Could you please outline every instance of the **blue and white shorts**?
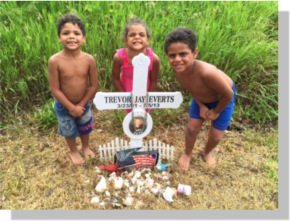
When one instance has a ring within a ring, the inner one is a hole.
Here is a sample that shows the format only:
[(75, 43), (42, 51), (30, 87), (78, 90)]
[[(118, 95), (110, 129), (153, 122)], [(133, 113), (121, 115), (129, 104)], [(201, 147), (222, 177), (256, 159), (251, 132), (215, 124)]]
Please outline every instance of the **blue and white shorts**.
[(93, 120), (89, 101), (85, 106), (85, 110), (86, 109), (81, 117), (73, 117), (69, 112), (69, 110), (56, 100), (55, 101), (55, 112), (58, 120), (59, 134), (65, 137), (66, 138), (75, 138), (79, 136), (80, 135), (86, 135), (90, 133), (93, 129)]

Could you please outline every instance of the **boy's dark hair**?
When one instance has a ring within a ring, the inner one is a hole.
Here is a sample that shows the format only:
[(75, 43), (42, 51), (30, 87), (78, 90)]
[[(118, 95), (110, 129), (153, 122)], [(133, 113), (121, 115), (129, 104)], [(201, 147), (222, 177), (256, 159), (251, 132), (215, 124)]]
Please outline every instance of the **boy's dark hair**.
[(150, 33), (148, 28), (145, 22), (142, 20), (138, 18), (133, 18), (129, 20), (126, 24), (123, 31), (122, 36), (123, 41), (126, 42), (128, 33), (130, 28), (131, 28), (132, 25), (139, 24), (143, 26), (145, 28), (147, 37), (150, 38)]
[(167, 55), (168, 51), (168, 47), (173, 43), (180, 42), (187, 44), (188, 46), (191, 50), (193, 52), (195, 51), (197, 43), (197, 37), (196, 33), (192, 30), (188, 28), (184, 28), (181, 27), (177, 28), (172, 31), (166, 36), (164, 44), (164, 50)]
[(59, 37), (63, 26), (67, 23), (72, 23), (74, 26), (76, 23), (81, 30), (83, 35), (85, 36), (86, 32), (85, 31), (85, 25), (83, 21), (77, 16), (73, 14), (66, 14), (64, 15), (58, 20), (57, 25), (58, 35)]

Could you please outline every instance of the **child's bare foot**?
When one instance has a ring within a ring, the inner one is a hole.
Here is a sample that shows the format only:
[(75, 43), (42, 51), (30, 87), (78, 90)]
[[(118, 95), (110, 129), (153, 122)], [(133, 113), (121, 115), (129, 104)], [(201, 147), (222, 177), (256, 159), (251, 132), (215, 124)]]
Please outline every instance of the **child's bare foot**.
[(179, 164), (182, 169), (184, 170), (188, 170), (190, 163), (192, 155), (191, 157), (191, 155), (184, 154), (180, 157), (179, 161)]
[(203, 152), (202, 155), (204, 159), (206, 162), (207, 163), (212, 166), (215, 166), (216, 165), (216, 161), (215, 160), (210, 154), (210, 153), (207, 154)]
[(90, 157), (92, 158), (96, 156), (95, 155), (92, 150), (88, 147), (87, 147), (83, 149), (84, 155), (86, 159)]
[(70, 152), (69, 154), (71, 159), (74, 164), (83, 164), (85, 162), (78, 152)]

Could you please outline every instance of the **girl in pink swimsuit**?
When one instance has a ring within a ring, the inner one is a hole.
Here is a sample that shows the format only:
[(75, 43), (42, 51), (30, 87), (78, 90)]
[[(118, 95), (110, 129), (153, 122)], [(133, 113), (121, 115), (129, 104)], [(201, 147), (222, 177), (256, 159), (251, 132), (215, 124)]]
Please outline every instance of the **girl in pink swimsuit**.
[[(150, 62), (148, 74), (147, 87), (147, 92), (156, 91), (156, 88), (159, 75), (160, 61), (158, 57), (152, 50), (148, 45), (150, 36), (149, 31), (146, 25), (142, 20), (138, 19), (131, 19), (126, 25), (123, 32), (123, 40), (127, 48), (118, 49), (116, 54), (114, 55), (113, 62), (112, 74), (114, 85), (117, 91), (122, 92), (131, 92), (133, 84), (133, 72), (132, 59), (139, 54), (143, 53), (150, 58)], [(126, 111), (128, 113), (132, 111), (128, 108)], [(147, 113), (151, 110), (147, 109)]]

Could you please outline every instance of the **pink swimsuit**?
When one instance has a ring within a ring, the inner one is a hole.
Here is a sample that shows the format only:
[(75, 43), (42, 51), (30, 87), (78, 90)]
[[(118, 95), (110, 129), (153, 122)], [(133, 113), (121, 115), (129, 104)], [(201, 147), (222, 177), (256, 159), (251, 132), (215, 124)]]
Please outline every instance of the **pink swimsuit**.
[[(123, 62), (123, 66), (121, 68), (121, 74), (122, 72), (121, 79), (121, 83), (125, 92), (130, 92), (132, 91), (133, 81), (133, 66), (131, 65), (129, 65), (127, 53), (125, 48), (123, 48), (117, 50), (118, 55), (119, 55)], [(152, 70), (153, 66), (153, 53), (152, 49), (148, 47), (147, 50), (147, 55), (150, 59), (149, 71), (148, 72), (147, 91), (149, 91), (150, 85), (150, 74)]]
[[(119, 55), (123, 62), (123, 64), (121, 67), (121, 83), (125, 92), (132, 92), (133, 84), (133, 66), (129, 64), (128, 58), (125, 47), (117, 50), (118, 55)], [(150, 88), (150, 76), (153, 66), (153, 52), (151, 48), (147, 47), (147, 55), (150, 59), (150, 63), (148, 72), (147, 91), (148, 92)], [(126, 112), (129, 113), (132, 111), (130, 109), (126, 109)], [(149, 113), (150, 113), (150, 109), (145, 110)]]

